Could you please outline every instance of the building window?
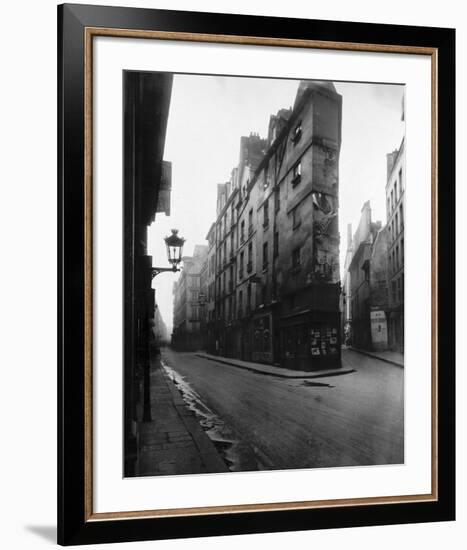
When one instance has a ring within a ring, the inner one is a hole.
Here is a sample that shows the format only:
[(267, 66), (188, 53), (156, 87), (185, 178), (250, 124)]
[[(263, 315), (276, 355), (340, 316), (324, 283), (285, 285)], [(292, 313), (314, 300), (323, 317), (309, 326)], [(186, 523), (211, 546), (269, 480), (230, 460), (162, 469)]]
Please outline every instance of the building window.
[(248, 284), (247, 293), (247, 313), (250, 313), (251, 311), (251, 284), (252, 283)]
[(268, 242), (265, 242), (263, 245), (263, 270), (268, 268)]
[(191, 293), (191, 297), (192, 301), (198, 301), (199, 297), (199, 291), (197, 290), (193, 290)]
[(299, 206), (296, 206), (292, 211), (292, 226), (293, 230), (294, 230), (299, 227), (301, 222)]
[(262, 303), (265, 304), (267, 300), (267, 285), (263, 285), (261, 291), (261, 293)]
[(399, 232), (399, 217), (397, 212), (396, 211), (395, 218), (395, 224), (396, 236)]
[(387, 216), (389, 219), (390, 211), (390, 199), (388, 196), (387, 203)]
[(242, 279), (243, 277), (244, 259), (244, 253), (243, 250), (240, 254), (240, 258), (239, 273), (239, 278)]
[(230, 252), (232, 258), (234, 255), (234, 233), (232, 230), (230, 237)]
[(394, 208), (394, 193), (392, 189), (391, 192), (391, 212)]
[(403, 181), (402, 166), (399, 171), (399, 185), (400, 193), (402, 193), (404, 188)]
[(248, 216), (248, 231), (249, 235), (252, 233), (253, 229), (253, 209), (250, 209)]
[(243, 220), (241, 221), (240, 232), (240, 238), (242, 244), (245, 240), (245, 221)]
[(399, 267), (399, 247), (400, 246), (396, 245), (395, 252), (395, 266), (397, 270)]
[(197, 306), (192, 306), (191, 311), (191, 320), (194, 321), (199, 321), (199, 307)]
[(264, 215), (263, 220), (263, 227), (267, 227), (269, 223), (269, 201), (267, 198), (265, 202), (264, 201), (263, 212)]
[(234, 274), (233, 267), (231, 264), (229, 271), (229, 292), (232, 292), (233, 290)]
[(278, 212), (280, 209), (280, 188), (278, 185), (275, 189), (274, 194), (274, 202), (275, 212)]
[(292, 139), (294, 146), (299, 141), (302, 135), (302, 123), (300, 120), (295, 127), (293, 132)]
[(299, 162), (293, 167), (292, 174), (292, 185), (295, 186), (299, 184), (301, 179), (301, 162)]
[(223, 246), (223, 251), (224, 263), (228, 262), (227, 261), (227, 243), (228, 242), (224, 241)]
[(392, 281), (391, 285), (392, 297), (393, 303), (396, 303), (397, 297), (396, 291), (397, 293), (396, 286), (396, 282), (394, 281)]
[(398, 197), (397, 180), (394, 183), (394, 192), (395, 204), (397, 204)]
[(404, 264), (404, 240), (402, 237), (401, 242), (401, 265), (403, 268)]
[(252, 270), (252, 243), (251, 241), (248, 245), (248, 258), (247, 271), (249, 274)]
[(295, 270), (296, 269), (300, 268), (301, 263), (300, 254), (300, 247), (296, 247), (292, 252), (292, 266)]
[(274, 234), (273, 253), (275, 258), (279, 253), (279, 233), (276, 231)]
[(264, 170), (264, 189), (268, 188), (270, 183), (270, 181), (268, 173), (268, 167), (267, 164)]
[(370, 274), (369, 263), (370, 262), (366, 261), (363, 266), (362, 268), (364, 272), (364, 278), (365, 282), (369, 283), (370, 281)]
[(404, 225), (404, 220), (403, 209), (403, 205), (401, 202), (399, 210), (400, 218), (400, 229), (402, 232)]

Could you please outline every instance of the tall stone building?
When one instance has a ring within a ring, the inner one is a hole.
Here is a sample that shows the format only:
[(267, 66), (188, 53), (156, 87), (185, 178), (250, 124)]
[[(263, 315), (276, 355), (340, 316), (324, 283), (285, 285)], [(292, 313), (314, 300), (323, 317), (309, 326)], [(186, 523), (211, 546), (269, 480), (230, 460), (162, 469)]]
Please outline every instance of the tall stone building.
[(255, 361), (278, 364), (288, 368), (310, 370), (340, 365), (339, 257), (338, 208), (339, 185), (338, 168), (341, 139), (341, 121), (342, 99), (330, 82), (302, 81), (299, 86), (293, 108), (281, 110), (270, 118), (268, 136), (265, 141), (255, 134), (241, 138), (239, 166), (233, 170), (231, 180), (218, 186), (217, 220), (210, 230), (210, 262), (214, 262), (214, 289), (209, 302), (208, 348), (220, 354)]
[(389, 345), (392, 350), (403, 351), (404, 347), (404, 226), (405, 204), (405, 144), (403, 139), (400, 148), (387, 155), (387, 172), (386, 195), (387, 223), (389, 236), (388, 265), (389, 297), (389, 312), (388, 327)]
[(381, 351), (387, 349), (388, 345), (387, 317), (388, 313), (388, 294), (387, 271), (388, 246), (389, 242), (387, 226), (383, 228), (380, 221), (372, 222), (370, 202), (368, 201), (363, 205), (360, 221), (352, 242), (352, 255), (348, 265), (347, 282), (350, 289), (347, 299), (350, 306), (350, 342), (356, 347), (364, 349)]
[(204, 308), (200, 306), (201, 281), (201, 277), (207, 257), (208, 247), (204, 245), (195, 245), (193, 256), (184, 256), (182, 260), (184, 265), (179, 278), (173, 285), (174, 305), (174, 312), (172, 342), (172, 346), (176, 349), (186, 351), (198, 350), (204, 348), (204, 340), (201, 328), (204, 323)]

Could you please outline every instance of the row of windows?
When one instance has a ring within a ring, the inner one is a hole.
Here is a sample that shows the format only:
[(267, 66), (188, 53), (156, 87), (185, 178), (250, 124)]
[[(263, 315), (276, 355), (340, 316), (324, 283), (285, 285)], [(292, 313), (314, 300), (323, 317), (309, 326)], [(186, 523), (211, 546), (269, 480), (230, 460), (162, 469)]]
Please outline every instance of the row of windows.
[(391, 297), (393, 303), (402, 303), (404, 300), (404, 276), (403, 274), (395, 280), (391, 282)]
[(387, 202), (388, 218), (395, 208), (399, 199), (403, 192), (404, 187), (403, 186), (403, 172), (401, 167), (399, 171), (398, 176), (395, 180), (392, 186), (390, 193), (387, 198)]
[(390, 227), (391, 239), (395, 240), (399, 233), (403, 230), (404, 226), (404, 217), (403, 204), (401, 203), (398, 210), (395, 214), (394, 218), (389, 226)]
[[(224, 293), (233, 292), (234, 280), (233, 268), (231, 265), (229, 272), (229, 276), (227, 279), (227, 272), (224, 272), (222, 276), (217, 281), (218, 296), (222, 296)], [(238, 274), (239, 280), (243, 280), (253, 269), (252, 264), (252, 244), (250, 243), (248, 250), (248, 261), (245, 274), (245, 253), (242, 251), (239, 257), (239, 269)], [(291, 261), (293, 270), (301, 267), (301, 248), (297, 247), (292, 250)], [(269, 261), (269, 242), (264, 242), (262, 252), (263, 254), (262, 261), (263, 270), (267, 269)], [(214, 292), (214, 282), (208, 288), (208, 300), (210, 301), (215, 299)], [(274, 244), (274, 254), (276, 255), (278, 251), (279, 241), (278, 233), (275, 233)]]
[[(301, 225), (300, 204), (293, 209), (291, 214), (292, 226), (294, 230), (298, 228)], [(223, 245), (219, 250), (218, 255), (218, 262), (220, 266), (228, 261), (228, 252), (227, 241), (225, 241)], [(269, 202), (267, 199), (263, 206), (263, 226), (267, 227), (269, 223)], [(240, 226), (240, 243), (245, 242), (245, 220), (242, 220)], [(233, 257), (235, 249), (234, 233), (231, 233), (230, 246), (230, 253)], [(252, 222), (253, 210), (251, 209), (249, 213), (249, 222), (248, 229), (250, 235), (252, 232), (253, 226)], [(278, 254), (278, 233), (276, 232), (274, 236), (274, 246), (275, 254)], [(211, 257), (210, 264), (210, 274), (214, 274), (214, 257)], [(252, 243), (249, 243), (248, 248), (248, 262), (251, 262), (251, 255)], [(278, 191), (276, 194), (276, 207), (279, 208), (280, 201)], [(243, 250), (240, 254), (240, 262), (243, 266), (244, 253)], [(267, 261), (263, 261), (263, 265), (267, 265)]]
[(399, 247), (399, 243), (394, 247), (389, 256), (390, 268), (391, 272), (394, 273), (404, 266), (404, 239), (401, 239)]

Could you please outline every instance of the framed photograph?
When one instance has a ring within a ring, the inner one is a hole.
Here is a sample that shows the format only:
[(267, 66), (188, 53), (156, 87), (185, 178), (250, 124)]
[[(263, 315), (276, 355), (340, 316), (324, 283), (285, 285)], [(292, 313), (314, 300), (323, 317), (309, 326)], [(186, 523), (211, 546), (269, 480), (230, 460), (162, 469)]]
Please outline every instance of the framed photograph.
[(64, 4), (58, 8), (59, 372), (58, 539), (64, 545), (452, 520), (455, 512), (454, 235), (455, 33), (449, 29)]

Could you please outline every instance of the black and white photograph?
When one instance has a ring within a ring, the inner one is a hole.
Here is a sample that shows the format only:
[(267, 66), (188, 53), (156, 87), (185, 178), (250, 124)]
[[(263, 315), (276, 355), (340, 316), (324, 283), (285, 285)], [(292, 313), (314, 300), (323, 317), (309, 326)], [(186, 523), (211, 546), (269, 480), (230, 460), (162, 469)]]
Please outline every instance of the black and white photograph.
[(372, 466), (404, 463), (404, 232), (405, 144), (404, 84), (388, 83), (341, 82), (134, 71), (123, 71), (124, 208), (124, 476), (132, 477), (268, 470)]

